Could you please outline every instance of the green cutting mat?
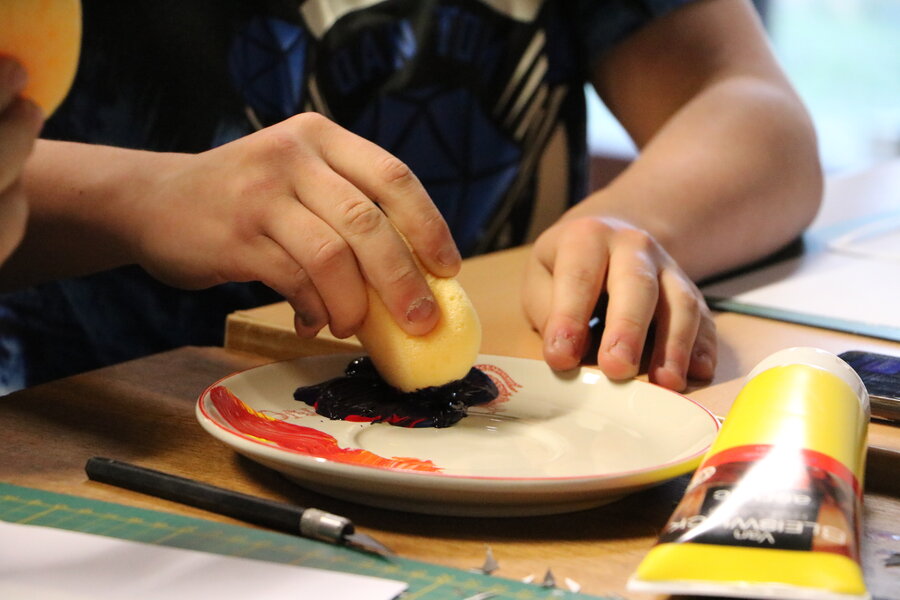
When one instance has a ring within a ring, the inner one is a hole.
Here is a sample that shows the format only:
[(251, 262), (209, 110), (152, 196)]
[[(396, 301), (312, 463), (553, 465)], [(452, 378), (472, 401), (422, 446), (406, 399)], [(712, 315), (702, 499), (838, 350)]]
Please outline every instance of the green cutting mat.
[(562, 599), (566, 600), (593, 599), (597, 597), (505, 579), (399, 558), (381, 559), (342, 547), (294, 536), (127, 506), (0, 483), (0, 520), (16, 523), (46, 526), (142, 542), (281, 563), (299, 565), (404, 581), (410, 585), (402, 600), (461, 600), (479, 592), (494, 591), (496, 599), (513, 600)]

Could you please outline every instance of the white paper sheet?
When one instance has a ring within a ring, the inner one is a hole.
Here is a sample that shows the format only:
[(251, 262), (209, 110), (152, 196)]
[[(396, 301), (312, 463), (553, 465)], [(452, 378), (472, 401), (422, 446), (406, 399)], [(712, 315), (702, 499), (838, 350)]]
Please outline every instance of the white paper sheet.
[[(742, 275), (705, 286), (701, 289), (715, 307), (721, 301), (729, 302), (723, 308), (754, 314), (767, 309), (773, 312), (764, 315), (778, 317), (780, 311), (786, 313), (785, 320), (797, 320), (822, 326), (896, 339), (900, 336), (900, 312), (897, 300), (900, 296), (900, 213), (887, 213), (810, 233), (812, 249), (799, 257), (786, 260)], [(806, 315), (806, 320), (795, 318)]]
[(193, 551), (44, 527), (0, 522), (0, 598), (7, 600), (29, 599), (54, 600), (159, 600), (196, 600), (203, 597), (221, 600), (324, 598), (331, 600), (392, 600), (408, 587), (404, 582)]

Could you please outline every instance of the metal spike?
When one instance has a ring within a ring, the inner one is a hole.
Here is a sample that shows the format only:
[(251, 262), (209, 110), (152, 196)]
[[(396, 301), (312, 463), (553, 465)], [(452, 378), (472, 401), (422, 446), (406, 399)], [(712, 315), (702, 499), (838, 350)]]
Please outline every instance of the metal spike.
[(541, 586), (545, 588), (555, 588), (556, 584), (555, 577), (554, 577), (550, 568), (546, 572), (543, 580)]
[(487, 546), (485, 559), (483, 564), (480, 570), (485, 574), (490, 575), (499, 568), (499, 565), (495, 558), (491, 547)]

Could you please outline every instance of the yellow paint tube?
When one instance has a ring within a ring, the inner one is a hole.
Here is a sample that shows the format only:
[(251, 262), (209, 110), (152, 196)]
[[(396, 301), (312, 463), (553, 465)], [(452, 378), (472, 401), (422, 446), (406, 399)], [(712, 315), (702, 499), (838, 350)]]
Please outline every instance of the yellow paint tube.
[(733, 405), (718, 436), (692, 478), (685, 495), (628, 584), (629, 590), (655, 593), (814, 600), (860, 600), (869, 598), (859, 560), (860, 520), (869, 408), (868, 393), (855, 371), (835, 355), (815, 348), (788, 348), (766, 358), (754, 368)]

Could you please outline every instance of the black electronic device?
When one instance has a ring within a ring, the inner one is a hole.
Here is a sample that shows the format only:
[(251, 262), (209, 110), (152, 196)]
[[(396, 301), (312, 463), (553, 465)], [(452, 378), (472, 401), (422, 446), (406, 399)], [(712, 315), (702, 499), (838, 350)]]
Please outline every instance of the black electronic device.
[(874, 418), (900, 422), (900, 356), (895, 356), (855, 350), (842, 353), (838, 356), (849, 364), (859, 375), (865, 385), (870, 397), (871, 411)]

